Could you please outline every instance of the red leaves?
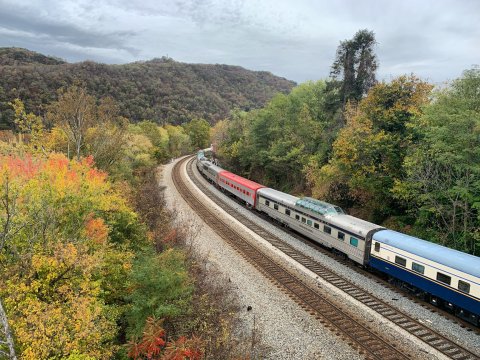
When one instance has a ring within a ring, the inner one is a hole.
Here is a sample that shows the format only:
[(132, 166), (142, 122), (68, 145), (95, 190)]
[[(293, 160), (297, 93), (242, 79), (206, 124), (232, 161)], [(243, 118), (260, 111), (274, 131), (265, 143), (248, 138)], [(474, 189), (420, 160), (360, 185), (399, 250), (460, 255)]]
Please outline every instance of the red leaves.
[(24, 158), (13, 156), (1, 156), (0, 161), (8, 170), (10, 174), (14, 177), (20, 177), (28, 179), (34, 177), (37, 173), (40, 167), (38, 162), (34, 161), (31, 156), (27, 154)]
[(129, 343), (130, 349), (128, 356), (136, 360), (139, 359), (160, 359), (160, 354), (162, 350), (166, 343), (165, 337), (166, 335), (164, 330), (162, 326), (162, 320), (156, 320), (151, 317), (147, 319), (142, 339), (138, 342), (132, 341)]
[(177, 231), (174, 227), (174, 229), (170, 230), (164, 237), (162, 241), (166, 244), (169, 245), (171, 245), (175, 243), (177, 239)]
[(166, 347), (165, 352), (163, 355), (162, 360), (198, 360), (202, 358), (202, 353), (200, 349), (201, 345), (201, 340), (195, 337), (188, 339), (182, 336), (178, 340), (169, 342)]
[(129, 344), (129, 349), (128, 356), (136, 360), (141, 360), (145, 359), (152, 360), (200, 360), (202, 355), (201, 346), (201, 339), (194, 337), (190, 339), (182, 336), (175, 341), (166, 342), (166, 333), (162, 326), (162, 320), (156, 320), (150, 317), (147, 320), (142, 339), (138, 342), (132, 340)]

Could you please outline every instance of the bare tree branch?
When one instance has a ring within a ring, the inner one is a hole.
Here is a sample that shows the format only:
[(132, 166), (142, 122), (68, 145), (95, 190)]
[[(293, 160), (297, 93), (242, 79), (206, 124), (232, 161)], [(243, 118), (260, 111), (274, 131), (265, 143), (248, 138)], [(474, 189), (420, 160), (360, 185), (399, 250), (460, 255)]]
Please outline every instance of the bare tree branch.
[(13, 337), (12, 337), (6, 313), (5, 313), (1, 299), (0, 300), (0, 323), (3, 327), (3, 332), (6, 338), (5, 343), (8, 347), (10, 353), (6, 353), (2, 351), (6, 357), (7, 356), (10, 360), (17, 360), (14, 345)]

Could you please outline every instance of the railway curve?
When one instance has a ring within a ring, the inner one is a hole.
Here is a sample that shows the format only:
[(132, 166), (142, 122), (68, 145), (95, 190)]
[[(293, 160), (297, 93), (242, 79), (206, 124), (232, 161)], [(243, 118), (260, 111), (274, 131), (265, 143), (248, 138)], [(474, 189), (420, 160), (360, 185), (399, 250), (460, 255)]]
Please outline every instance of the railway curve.
[[(465, 348), (432, 329), (403, 312), (359, 287), (353, 283), (322, 265), (310, 257), (305, 255), (284, 242), (275, 235), (270, 232), (239, 213), (220, 199), (194, 176), (192, 168), (193, 158), (187, 167), (187, 172), (190, 179), (196, 186), (226, 212), (255, 233), (260, 236), (282, 252), (302, 265), (329, 283), (392, 322), (410, 334), (451, 359), (464, 360), (480, 359), (480, 356)], [(208, 221), (207, 224), (211, 225)]]

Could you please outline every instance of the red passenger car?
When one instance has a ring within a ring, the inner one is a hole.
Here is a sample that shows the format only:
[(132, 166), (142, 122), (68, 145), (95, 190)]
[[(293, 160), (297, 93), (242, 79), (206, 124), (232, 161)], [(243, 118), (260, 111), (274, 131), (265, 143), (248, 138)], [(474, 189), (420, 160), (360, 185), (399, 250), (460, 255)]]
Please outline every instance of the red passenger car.
[(265, 186), (239, 176), (230, 172), (226, 171), (221, 171), (218, 176), (218, 185), (222, 188), (238, 197), (246, 202), (249, 206), (255, 207), (256, 203), (256, 191), (261, 188), (264, 188)]

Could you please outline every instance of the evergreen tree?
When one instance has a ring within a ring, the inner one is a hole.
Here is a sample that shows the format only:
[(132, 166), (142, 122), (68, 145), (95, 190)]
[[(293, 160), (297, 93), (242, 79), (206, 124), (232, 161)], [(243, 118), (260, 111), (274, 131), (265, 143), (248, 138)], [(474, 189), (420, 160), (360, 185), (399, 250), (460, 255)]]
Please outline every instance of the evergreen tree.
[(376, 44), (375, 35), (372, 31), (365, 30), (359, 30), (351, 40), (342, 41), (337, 49), (336, 58), (332, 66), (331, 73), (332, 78), (336, 80), (340, 80), (340, 89), (343, 106), (350, 100), (359, 101), (376, 82), (375, 73), (378, 66), (377, 59), (373, 48)]

